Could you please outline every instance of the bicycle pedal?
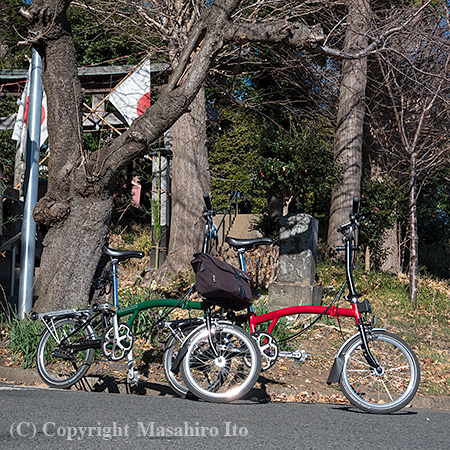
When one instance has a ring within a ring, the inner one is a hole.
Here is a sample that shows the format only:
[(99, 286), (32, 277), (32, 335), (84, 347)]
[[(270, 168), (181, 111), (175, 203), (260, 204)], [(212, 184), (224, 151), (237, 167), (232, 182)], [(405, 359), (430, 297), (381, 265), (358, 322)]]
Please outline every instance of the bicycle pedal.
[(136, 371), (134, 374), (135, 375), (130, 376), (128, 373), (127, 382), (130, 386), (134, 386), (138, 385), (139, 382), (146, 382), (147, 380), (147, 378)]
[(278, 356), (281, 357), (288, 358), (292, 358), (302, 362), (306, 361), (307, 359), (311, 359), (311, 358), (307, 353), (305, 350), (296, 350), (292, 352), (286, 351), (280, 351)]

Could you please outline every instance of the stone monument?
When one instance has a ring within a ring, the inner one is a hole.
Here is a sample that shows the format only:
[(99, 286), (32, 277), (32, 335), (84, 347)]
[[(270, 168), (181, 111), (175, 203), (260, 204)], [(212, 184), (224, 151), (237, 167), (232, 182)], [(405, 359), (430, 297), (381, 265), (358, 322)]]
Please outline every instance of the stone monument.
[(280, 253), (278, 263), (278, 271), (277, 282), (269, 286), (269, 300), (275, 309), (288, 306), (309, 305), (320, 305), (321, 303), (323, 289), (315, 281), (317, 263), (318, 231), (318, 221), (308, 214), (291, 214), (281, 218), (280, 243)]

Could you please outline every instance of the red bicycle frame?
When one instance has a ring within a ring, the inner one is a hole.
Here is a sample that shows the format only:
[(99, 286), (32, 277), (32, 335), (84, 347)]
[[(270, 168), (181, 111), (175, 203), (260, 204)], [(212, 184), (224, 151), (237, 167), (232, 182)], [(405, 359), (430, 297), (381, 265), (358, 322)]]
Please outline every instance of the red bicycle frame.
[(338, 307), (333, 305), (329, 306), (325, 306), (303, 305), (283, 308), (259, 315), (252, 314), (249, 319), (250, 332), (252, 333), (256, 331), (256, 326), (265, 322), (270, 322), (267, 332), (271, 334), (278, 321), (282, 317), (300, 314), (322, 314), (334, 317), (353, 317), (357, 325), (361, 318), (361, 314), (358, 309), (358, 303), (353, 303), (351, 308), (346, 308)]

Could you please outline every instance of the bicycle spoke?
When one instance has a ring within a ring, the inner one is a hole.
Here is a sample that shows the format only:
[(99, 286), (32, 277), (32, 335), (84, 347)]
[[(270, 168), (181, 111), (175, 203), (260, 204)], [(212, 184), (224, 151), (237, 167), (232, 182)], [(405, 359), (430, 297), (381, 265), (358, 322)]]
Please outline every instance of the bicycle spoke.
[(394, 401), (393, 397), (392, 397), (390, 392), (386, 385), (386, 384), (385, 380), (380, 380), (380, 381), (387, 393), (389, 397), (391, 402)]
[(358, 336), (349, 344), (346, 354), (343, 371), (340, 381), (340, 386), (351, 403), (369, 412), (393, 412), (405, 406), (414, 395), (418, 387), (420, 374), (420, 368), (414, 354), (401, 339), (385, 331), (377, 331), (375, 339), (371, 340), (371, 353), (378, 362), (379, 368), (370, 368), (362, 354), (362, 341)]
[(79, 342), (80, 343), (93, 334), (93, 330), (90, 328), (79, 327), (77, 321), (71, 318), (67, 318), (55, 323), (51, 334), (48, 330), (44, 332), (39, 342), (36, 357), (37, 368), (40, 375), (47, 384), (52, 387), (57, 387), (66, 388), (76, 383), (87, 371), (94, 357), (94, 350), (85, 348), (84, 350), (73, 350)]
[(260, 369), (260, 360), (256, 359), (260, 354), (252, 337), (239, 328), (233, 325), (224, 325), (214, 330), (210, 338), (204, 331), (193, 338), (193, 345), (186, 355), (182, 365), (182, 376), (187, 386), (197, 395), (207, 400), (222, 401), (227, 401), (242, 392), (246, 392), (256, 380)]

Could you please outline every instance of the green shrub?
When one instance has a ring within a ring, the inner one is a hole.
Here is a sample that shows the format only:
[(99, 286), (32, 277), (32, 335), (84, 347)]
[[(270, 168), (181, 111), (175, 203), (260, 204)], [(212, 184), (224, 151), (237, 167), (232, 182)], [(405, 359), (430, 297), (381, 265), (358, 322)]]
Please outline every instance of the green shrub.
[(33, 321), (29, 319), (20, 320), (17, 314), (10, 313), (2, 322), (1, 325), (1, 329), (6, 329), (7, 334), (9, 337), (9, 346), (13, 356), (16, 360), (21, 362), (23, 368), (35, 367), (35, 356), (40, 336), (44, 326), (40, 321)]

